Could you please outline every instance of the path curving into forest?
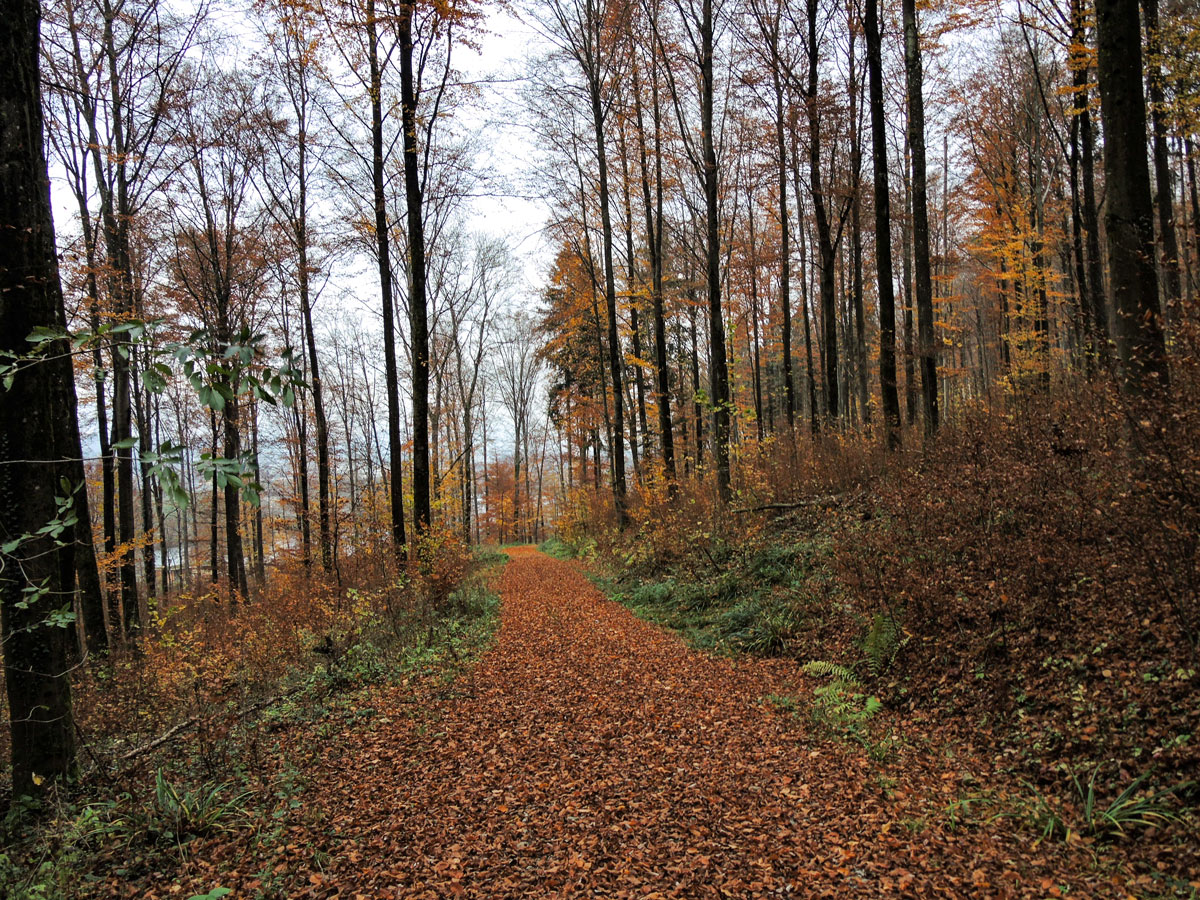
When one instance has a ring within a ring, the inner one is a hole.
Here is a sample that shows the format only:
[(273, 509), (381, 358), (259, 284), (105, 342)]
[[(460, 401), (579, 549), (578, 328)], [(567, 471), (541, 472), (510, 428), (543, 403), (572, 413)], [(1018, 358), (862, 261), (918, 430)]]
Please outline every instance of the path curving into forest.
[(1112, 875), (1084, 867), (1071, 848), (1033, 848), (1029, 833), (1014, 837), (987, 827), (955, 830), (941, 811), (966, 790), (958, 774), (913, 752), (904, 764), (872, 762), (861, 748), (810, 734), (806, 716), (783, 716), (763, 698), (776, 693), (807, 697), (813, 686), (799, 675), (794, 661), (726, 660), (692, 651), (676, 636), (639, 620), (600, 594), (573, 565), (517, 548), (499, 580), (504, 612), (497, 642), (471, 672), (417, 709), (397, 693), (376, 703), (386, 722), (318, 753), (307, 798), (322, 861), (288, 895), (320, 897), (852, 897), (875, 896), (966, 897), (1049, 896), (1051, 887), (1074, 887), (1071, 896), (1125, 896)]

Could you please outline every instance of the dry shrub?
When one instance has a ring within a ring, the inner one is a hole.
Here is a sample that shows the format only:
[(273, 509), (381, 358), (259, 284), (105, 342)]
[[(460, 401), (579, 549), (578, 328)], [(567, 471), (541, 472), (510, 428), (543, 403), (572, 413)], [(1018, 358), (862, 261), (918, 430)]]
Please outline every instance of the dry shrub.
[[(402, 569), (388, 541), (372, 551), (366, 545), (340, 559), (337, 572), (328, 575), (297, 560), (282, 561), (247, 600), (230, 605), (227, 586), (215, 583), (209, 591), (180, 593), (157, 601), (147, 628), (135, 646), (116, 647), (107, 658), (81, 668), (75, 682), (75, 712), (83, 736), (93, 747), (137, 745), (155, 737), (183, 719), (195, 718), (199, 722), (192, 745), (202, 761), (215, 768), (224, 763), (214, 747), (230, 753), (231, 743), (222, 739), (233, 727), (241, 710), (281, 690), (323, 663), (332, 668), (368, 642), (371, 655), (390, 645), (399, 650), (408, 642), (425, 636), (443, 614), (458, 612), (449, 608), (454, 591), (467, 578), (473, 564), (470, 550), (453, 531), (436, 529), (421, 539), (419, 549)], [(355, 587), (348, 587), (336, 574), (356, 574)]]
[[(712, 580), (736, 562), (747, 579), (754, 579), (754, 558), (770, 548), (832, 542), (836, 594), (820, 597), (827, 610), (809, 617), (788, 645), (801, 658), (859, 659), (881, 694), (907, 681), (911, 690), (894, 701), (972, 713), (961, 721), (1002, 720), (1033, 733), (1045, 759), (1087, 758), (1103, 750), (1133, 763), (1151, 753), (1162, 766), (1187, 773), (1200, 769), (1200, 753), (1188, 736), (1200, 733), (1200, 712), (1194, 702), (1200, 623), (1200, 330), (1188, 323), (1174, 333), (1170, 398), (1132, 400), (1118, 392), (1113, 379), (1062, 381), (1047, 393), (1032, 385), (991, 405), (960, 402), (934, 442), (909, 429), (903, 452), (887, 453), (878, 434), (835, 433), (778, 437), (740, 447), (734, 462), (734, 499), (728, 510), (718, 504), (711, 472), (683, 481), (674, 493), (653, 479), (630, 494), (631, 529), (618, 537), (598, 510), (609, 496), (578, 498), (572, 534), (593, 536), (617, 564), (642, 579)], [(747, 582), (740, 589), (748, 596), (761, 587)], [(831, 646), (828, 622), (840, 625)], [(795, 604), (814, 602), (793, 590)]]
[(429, 615), (437, 615), (446, 611), (451, 595), (468, 573), (472, 561), (470, 549), (463, 541), (457, 530), (443, 527), (435, 527), (419, 538), (415, 558), (409, 561), (408, 574), (419, 600)]
[(273, 689), (290, 671), (311, 669), (315, 658), (313, 651), (328, 636), (345, 647), (360, 636), (364, 621), (373, 614), (360, 592), (349, 593), (299, 564), (281, 569), (247, 601), (231, 605), (221, 584), (204, 593), (181, 593), (158, 601), (151, 622), (137, 645), (115, 648), (105, 662), (83, 669), (76, 685), (76, 711), (82, 730), (91, 739), (119, 738), (131, 743), (154, 735), (179, 718), (226, 707), (235, 708)]

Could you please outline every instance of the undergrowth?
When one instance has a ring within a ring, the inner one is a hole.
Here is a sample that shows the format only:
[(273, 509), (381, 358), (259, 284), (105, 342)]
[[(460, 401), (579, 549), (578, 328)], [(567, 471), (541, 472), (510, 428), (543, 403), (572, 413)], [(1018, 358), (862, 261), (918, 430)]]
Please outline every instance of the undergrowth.
[[(285, 737), (300, 732), (321, 740), (378, 724), (371, 694), (385, 686), (435, 681), (448, 684), (492, 642), (498, 620), (499, 599), (491, 587), (495, 567), (508, 559), (497, 551), (453, 551), (453, 558), (431, 559), (418, 582), (403, 573), (375, 586), (335, 590), (319, 582), (281, 602), (261, 598), (237, 616), (213, 616), (209, 602), (176, 598), (157, 635), (144, 637), (140, 653), (112, 660), (86, 674), (95, 698), (109, 694), (108, 702), (81, 717), (90, 739), (78, 782), (56, 788), (41, 802), (18, 798), (0, 828), (0, 895), (7, 900), (56, 900), (89, 895), (108, 877), (134, 881), (143, 871), (188, 864), (194, 844), (221, 832), (248, 829), (260, 854), (282, 853), (288, 822), (311, 815), (298, 798), (302, 792), (300, 769), (290, 762)], [(160, 736), (134, 745), (118, 740), (122, 715), (133, 717), (123, 730), (144, 735), (149, 718)], [(274, 641), (278, 662), (264, 668), (270, 657), (258, 643)], [(264, 872), (263, 898), (271, 896), (269, 872)], [(207, 897), (223, 897), (221, 885), (214, 884)], [(220, 653), (214, 651), (225, 639), (235, 642)]]
[[(645, 478), (629, 502), (630, 527), (618, 534), (608, 496), (581, 491), (572, 496), (559, 527), (564, 545), (591, 542), (608, 591), (640, 616), (680, 631), (694, 647), (722, 653), (750, 652), (839, 665), (855, 678), (812, 699), (815, 710), (844, 733), (872, 697), (898, 721), (960, 758), (973, 757), (1011, 788), (1008, 797), (1037, 797), (1070, 810), (1071, 825), (1049, 829), (1056, 839), (1111, 832), (1116, 818), (1130, 835), (1147, 835), (1188, 879), (1200, 879), (1200, 852), (1188, 833), (1200, 794), (1200, 710), (1194, 698), (1200, 679), (1200, 411), (1200, 365), (1188, 360), (1173, 385), (1178, 392), (1167, 417), (1152, 408), (1132, 409), (1110, 388), (1075, 385), (1062, 399), (1017, 394), (994, 406), (963, 405), (931, 444), (906, 431), (906, 450), (889, 455), (876, 435), (843, 433), (742, 445), (730, 504), (719, 504), (712, 475), (684, 480), (673, 493), (661, 478)], [(1009, 811), (1036, 803), (1011, 798)]]

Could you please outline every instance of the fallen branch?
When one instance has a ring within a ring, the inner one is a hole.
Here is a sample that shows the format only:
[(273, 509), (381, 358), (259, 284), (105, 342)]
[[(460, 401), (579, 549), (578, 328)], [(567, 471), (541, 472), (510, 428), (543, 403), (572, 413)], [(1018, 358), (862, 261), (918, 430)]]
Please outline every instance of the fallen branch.
[[(151, 751), (167, 743), (185, 731), (202, 723), (208, 723), (220, 718), (228, 713), (215, 713), (206, 717), (197, 715), (178, 723), (159, 736), (148, 742), (125, 752), (116, 757), (114, 761), (122, 763)], [(232, 714), (235, 719), (243, 718), (251, 713), (290, 697), (302, 691), (305, 686), (299, 686), (252, 704)]]

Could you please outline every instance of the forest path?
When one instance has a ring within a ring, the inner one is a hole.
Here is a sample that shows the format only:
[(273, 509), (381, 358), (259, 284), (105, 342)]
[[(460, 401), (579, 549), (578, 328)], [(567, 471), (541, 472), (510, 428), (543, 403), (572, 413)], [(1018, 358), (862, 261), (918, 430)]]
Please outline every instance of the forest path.
[(678, 637), (639, 620), (594, 589), (575, 566), (524, 548), (513, 550), (499, 583), (504, 608), (497, 642), (470, 673), (417, 707), (379, 697), (377, 726), (318, 751), (305, 804), (318, 804), (324, 864), (301, 890), (317, 897), (678, 897), (1047, 896), (1049, 886), (1071, 885), (1086, 896), (1124, 896), (1067, 848), (1032, 848), (1028, 833), (1011, 838), (990, 828), (954, 829), (945, 807), (971, 788), (914, 750), (903, 762), (872, 762), (862, 748), (813, 735), (806, 715), (787, 716), (763, 700), (769, 695), (810, 694), (793, 661), (716, 658), (689, 650)]

